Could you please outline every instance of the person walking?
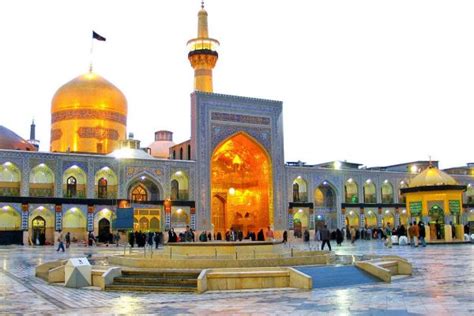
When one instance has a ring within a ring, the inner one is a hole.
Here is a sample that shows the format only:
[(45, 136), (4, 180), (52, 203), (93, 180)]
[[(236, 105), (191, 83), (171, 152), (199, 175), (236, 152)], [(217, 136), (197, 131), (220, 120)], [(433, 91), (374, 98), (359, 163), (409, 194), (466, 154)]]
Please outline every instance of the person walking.
[(317, 226), (315, 229), (315, 233), (314, 240), (316, 243), (316, 247), (314, 248), (319, 249), (320, 249), (321, 235), (320, 229)]
[(387, 225), (385, 229), (386, 241), (386, 245), (388, 248), (392, 248), (392, 234), (393, 232), (391, 226), (390, 228), (390, 223), (387, 223)]
[(354, 226), (353, 225), (350, 229), (351, 244), (354, 244), (356, 239), (356, 231)]
[(304, 232), (303, 236), (304, 242), (305, 243), (307, 243), (309, 249), (310, 247), (310, 234), (308, 230), (306, 229)]
[(419, 228), (416, 224), (416, 222), (413, 222), (412, 228), (413, 234), (414, 247), (418, 247), (419, 230)]
[(409, 222), (408, 233), (408, 237), (410, 245), (410, 247), (414, 247), (415, 243), (414, 238), (414, 226), (410, 223)]
[(343, 241), (343, 232), (338, 228), (336, 231), (336, 241), (338, 246), (342, 246), (341, 245)]
[(70, 232), (67, 232), (66, 237), (65, 235), (66, 244), (66, 248), (70, 248), (69, 247), (71, 243), (71, 239)]
[(170, 230), (168, 232), (168, 243), (178, 242), (177, 241), (177, 235), (175, 231), (174, 232), (174, 228), (170, 228)]
[(62, 252), (65, 252), (65, 249), (63, 241), (61, 237), (61, 235), (60, 235), (57, 240), (58, 242), (58, 246), (57, 251), (58, 253), (61, 248)]
[(288, 234), (286, 230), (283, 232), (283, 242), (286, 246), (286, 244), (288, 240)]
[(322, 243), (321, 250), (324, 250), (324, 247), (327, 243), (329, 250), (330, 251), (331, 251), (330, 238), (330, 233), (328, 229), (327, 230), (327, 225), (324, 225), (320, 232)]
[(422, 247), (426, 247), (426, 243), (425, 238), (426, 235), (424, 222), (420, 220), (418, 223), (419, 235), (420, 242), (422, 246)]
[(266, 239), (272, 241), (274, 240), (274, 233), (270, 227), (269, 225), (267, 228), (266, 237)]

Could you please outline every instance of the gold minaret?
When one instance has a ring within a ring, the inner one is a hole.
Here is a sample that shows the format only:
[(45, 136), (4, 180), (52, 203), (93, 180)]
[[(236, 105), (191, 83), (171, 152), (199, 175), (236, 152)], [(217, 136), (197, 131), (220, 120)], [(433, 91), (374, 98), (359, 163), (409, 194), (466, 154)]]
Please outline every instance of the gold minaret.
[(204, 3), (202, 0), (201, 5), (201, 9), (198, 14), (198, 34), (197, 38), (189, 40), (187, 44), (189, 49), (188, 58), (194, 70), (194, 90), (204, 92), (213, 92), (212, 69), (214, 68), (218, 58), (218, 54), (216, 50), (220, 43), (215, 39), (209, 38), (208, 33), (208, 19), (207, 21), (208, 14), (204, 7)]

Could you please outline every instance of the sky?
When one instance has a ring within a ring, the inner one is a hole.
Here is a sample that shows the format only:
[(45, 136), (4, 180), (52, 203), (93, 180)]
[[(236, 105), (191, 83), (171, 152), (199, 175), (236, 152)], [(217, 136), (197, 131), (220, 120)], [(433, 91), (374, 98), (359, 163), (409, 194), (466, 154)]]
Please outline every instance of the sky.
[[(336, 160), (355, 162), (371, 167), (428, 159), (439, 160), (441, 168), (460, 166), (474, 161), (473, 131), (474, 101), (474, 1), (401, 0), (395, 1), (239, 0), (206, 0), (210, 36), (220, 41), (219, 58), (214, 73), (214, 92), (283, 101), (285, 161), (303, 161), (310, 164)], [(1, 0), (0, 5), (0, 110), (0, 124), (28, 139), (29, 125), (34, 117), (41, 151), (49, 150), (51, 98), (60, 86), (88, 70), (92, 30), (107, 38), (107, 42), (96, 42), (94, 48), (94, 70), (120, 88), (127, 98), (129, 111), (127, 129), (147, 147), (152, 141), (156, 130), (173, 130), (176, 144), (190, 138), (190, 94), (193, 89), (193, 72), (187, 59), (186, 41), (197, 36), (197, 13), (200, 7), (200, 0), (71, 1)]]

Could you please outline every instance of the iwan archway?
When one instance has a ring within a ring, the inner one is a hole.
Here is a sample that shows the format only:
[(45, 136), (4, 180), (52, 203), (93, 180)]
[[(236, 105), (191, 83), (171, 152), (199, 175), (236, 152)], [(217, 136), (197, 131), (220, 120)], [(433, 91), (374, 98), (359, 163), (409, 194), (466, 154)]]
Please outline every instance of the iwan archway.
[(216, 147), (211, 157), (211, 215), (214, 232), (224, 233), (232, 228), (242, 231), (245, 235), (250, 231), (257, 233), (261, 229), (265, 229), (273, 223), (273, 203), (272, 164), (271, 159), (267, 152), (257, 141), (247, 134), (240, 132), (226, 139)]

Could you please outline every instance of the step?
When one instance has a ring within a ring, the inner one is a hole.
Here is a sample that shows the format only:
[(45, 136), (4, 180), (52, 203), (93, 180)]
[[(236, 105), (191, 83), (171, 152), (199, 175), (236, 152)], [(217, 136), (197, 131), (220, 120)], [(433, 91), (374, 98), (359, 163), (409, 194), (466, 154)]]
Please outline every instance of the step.
[(195, 292), (197, 289), (197, 287), (192, 287), (188, 286), (184, 287), (164, 286), (154, 286), (132, 285), (119, 285), (114, 284), (110, 285), (107, 285), (105, 288), (106, 291), (129, 291), (152, 292)]
[(129, 284), (152, 285), (160, 285), (169, 284), (178, 286), (183, 285), (190, 285), (197, 286), (197, 278), (187, 279), (155, 278), (147, 277), (149, 278), (129, 277), (125, 277), (115, 277), (113, 283), (114, 284)]
[(142, 278), (177, 278), (186, 279), (193, 278), (197, 279), (201, 271), (197, 272), (193, 271), (192, 272), (182, 271), (139, 271), (125, 270), (123, 271), (122, 272), (122, 276), (130, 276)]

